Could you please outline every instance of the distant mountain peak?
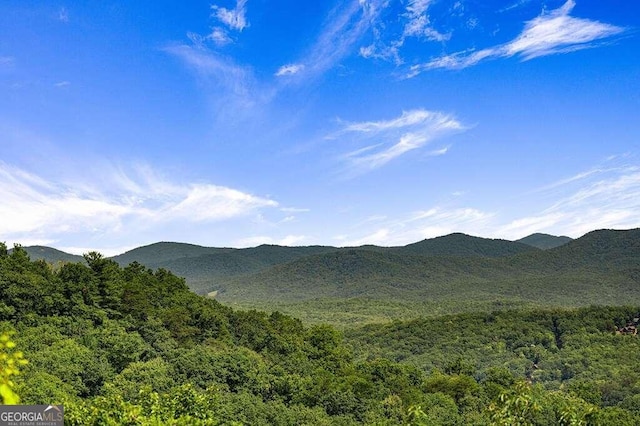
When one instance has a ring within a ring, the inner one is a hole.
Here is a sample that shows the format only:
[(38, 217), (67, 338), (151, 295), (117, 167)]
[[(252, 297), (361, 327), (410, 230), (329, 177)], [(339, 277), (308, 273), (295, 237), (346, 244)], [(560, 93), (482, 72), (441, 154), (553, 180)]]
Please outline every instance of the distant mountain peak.
[(534, 247), (545, 250), (561, 246), (573, 240), (572, 238), (565, 236), (555, 236), (550, 234), (540, 233), (534, 233), (530, 235), (515, 241)]
[(457, 232), (446, 235), (424, 240), (399, 248), (397, 250), (415, 254), (445, 256), (469, 256), (492, 257), (502, 257), (535, 250), (536, 248), (522, 243), (500, 239), (492, 239), (473, 236)]
[[(45, 246), (33, 245), (35, 246), (22, 246), (29, 256), (31, 260), (44, 260), (50, 263), (67, 262), (73, 263), (80, 262), (84, 262), (84, 258), (81, 256), (67, 253), (57, 249)], [(13, 248), (8, 251), (11, 252)]]

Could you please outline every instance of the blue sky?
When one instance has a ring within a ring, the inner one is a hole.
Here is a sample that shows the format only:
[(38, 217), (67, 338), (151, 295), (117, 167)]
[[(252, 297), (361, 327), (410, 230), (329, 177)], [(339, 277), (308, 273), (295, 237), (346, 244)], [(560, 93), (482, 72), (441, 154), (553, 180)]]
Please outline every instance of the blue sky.
[(419, 0), (365, 0), (316, 2), (248, 0), (125, 2), (64, 2), (8, 0), (0, 3), (0, 200), (0, 242), (49, 245), (75, 253), (96, 249), (109, 255), (156, 241), (181, 241), (210, 246), (246, 247), (266, 243), (288, 245), (399, 245), (454, 232), (497, 238), (518, 239), (536, 231), (577, 237), (598, 228), (640, 227), (640, 4), (634, 1), (538, 0), (471, 1)]

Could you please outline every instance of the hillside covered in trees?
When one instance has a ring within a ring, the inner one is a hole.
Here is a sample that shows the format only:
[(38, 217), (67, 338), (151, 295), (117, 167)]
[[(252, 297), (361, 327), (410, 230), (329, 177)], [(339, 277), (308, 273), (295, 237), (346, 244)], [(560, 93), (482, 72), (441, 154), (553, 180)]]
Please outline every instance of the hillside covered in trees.
[[(384, 321), (474, 311), (489, 311), (501, 309), (587, 306), (591, 304), (619, 305), (625, 303), (640, 304), (640, 296), (636, 291), (640, 260), (639, 229), (624, 231), (602, 230), (589, 233), (575, 240), (536, 233), (519, 241), (496, 240), (460, 234), (453, 234), (399, 247), (366, 246), (341, 248), (326, 246), (288, 247), (268, 245), (244, 249), (205, 247), (181, 243), (158, 243), (138, 248), (111, 259), (124, 267), (134, 261), (153, 269), (167, 269), (185, 278), (189, 288), (199, 294), (206, 294), (229, 306), (244, 309), (277, 310), (297, 317), (308, 323), (330, 323), (340, 327)], [(41, 247), (25, 248), (32, 256), (54, 263), (61, 261), (60, 253), (51, 251), (54, 256), (47, 258), (48, 252)], [(554, 248), (540, 249), (536, 245)]]
[(20, 367), (21, 374), (13, 377), (13, 389), (23, 403), (63, 403), (67, 424), (243, 424), (250, 425), (447, 424), (514, 424), (515, 420), (537, 424), (637, 424), (640, 420), (636, 399), (640, 376), (634, 356), (640, 350), (637, 336), (616, 334), (615, 330), (638, 315), (638, 307), (469, 314), (352, 329), (345, 335), (328, 325), (305, 326), (301, 321), (276, 312), (236, 311), (190, 292), (184, 280), (161, 268), (154, 271), (135, 262), (123, 268), (96, 253), (86, 254), (84, 263), (67, 263), (57, 266), (29, 259), (27, 252), (18, 246), (10, 254), (3, 245), (0, 249), (0, 330), (16, 344), (2, 346), (5, 353), (20, 351), (29, 364)]

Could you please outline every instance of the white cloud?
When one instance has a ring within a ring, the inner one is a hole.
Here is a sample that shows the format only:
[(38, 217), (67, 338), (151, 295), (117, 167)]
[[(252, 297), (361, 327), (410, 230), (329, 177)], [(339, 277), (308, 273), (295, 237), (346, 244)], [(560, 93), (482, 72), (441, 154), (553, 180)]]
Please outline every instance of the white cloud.
[[(359, 148), (343, 155), (343, 159), (349, 163), (354, 172), (362, 172), (375, 169), (404, 154), (423, 147), (435, 139), (459, 131), (464, 130), (464, 126), (452, 116), (444, 113), (419, 109), (403, 112), (401, 116), (390, 120), (350, 123), (337, 133), (328, 137), (333, 139), (350, 134), (365, 140), (373, 140), (377, 143)], [(447, 152), (448, 147), (432, 153), (432, 155), (441, 155)]]
[(339, 245), (350, 246), (373, 244), (386, 246), (403, 245), (421, 240), (458, 232), (489, 238), (500, 238), (515, 240), (537, 232), (564, 235), (576, 238), (596, 229), (628, 229), (640, 227), (640, 168), (628, 165), (622, 167), (606, 169), (595, 168), (546, 186), (539, 190), (523, 194), (525, 198), (537, 197), (535, 204), (541, 206), (539, 210), (523, 215), (515, 215), (513, 201), (503, 204), (499, 211), (487, 211), (473, 206), (451, 206), (450, 203), (459, 203), (461, 193), (452, 194), (457, 200), (451, 200), (446, 204), (398, 216), (382, 215), (373, 220), (365, 218), (352, 228), (356, 230), (333, 238)]
[[(138, 247), (139, 246), (129, 246), (107, 247), (101, 247), (99, 250), (94, 247), (63, 246), (56, 246), (56, 249), (60, 250), (67, 253), (78, 255), (82, 255), (89, 252), (93, 251), (97, 251), (101, 254), (108, 257), (119, 255)], [(51, 245), (53, 241), (43, 244), (39, 245)], [(27, 246), (34, 244), (24, 243), (23, 245)]]
[(64, 87), (70, 86), (72, 84), (68, 81), (62, 81), (55, 83), (54, 86), (59, 88)]
[(223, 221), (248, 215), (259, 210), (279, 207), (276, 201), (223, 186), (199, 183), (180, 184), (167, 181), (148, 168), (138, 168), (134, 174), (126, 174), (120, 170), (94, 180), (103, 182), (104, 187), (99, 187), (76, 180), (68, 182), (50, 182), (35, 174), (4, 164), (0, 162), (0, 199), (4, 200), (0, 205), (0, 240), (7, 239), (16, 242), (39, 240), (51, 241), (66, 234), (83, 234), (87, 238), (91, 235), (116, 232), (125, 233), (142, 232), (146, 229), (164, 227), (171, 225)]
[(531, 2), (531, 0), (518, 0), (516, 1), (510, 5), (509, 5), (498, 11), (500, 13), (511, 11), (511, 10), (519, 8)]
[(390, 230), (386, 228), (381, 228), (370, 234), (356, 239), (349, 239), (344, 236), (335, 237), (339, 245), (345, 247), (355, 247), (365, 245), (379, 245), (383, 246), (388, 245)]
[(249, 211), (265, 207), (277, 207), (278, 203), (272, 200), (262, 198), (233, 189), (214, 185), (198, 185), (191, 185), (187, 192), (182, 189), (179, 201), (168, 206), (163, 213), (167, 219), (186, 219), (199, 221), (227, 219), (245, 214)]
[(212, 31), (206, 38), (212, 41), (219, 46), (223, 46), (228, 44), (232, 42), (232, 40), (225, 31), (225, 30), (219, 27), (215, 27)]
[(275, 74), (275, 76), (281, 76), (292, 75), (296, 74), (300, 72), (304, 69), (304, 65), (302, 64), (286, 64), (288, 65), (281, 66)]
[(228, 34), (226, 30), (220, 27), (214, 27), (211, 33), (205, 36), (194, 32), (188, 32), (187, 37), (193, 44), (197, 48), (202, 51), (207, 51), (206, 42), (213, 42), (216, 46), (221, 47), (229, 44), (233, 42), (233, 40)]
[(230, 10), (217, 5), (212, 5), (211, 7), (214, 12), (213, 14), (218, 20), (226, 25), (230, 28), (235, 30), (240, 31), (249, 26), (249, 24), (246, 19), (246, 8), (247, 0), (237, 0), (235, 8)]
[(552, 191), (555, 201), (549, 207), (534, 215), (514, 220), (499, 229), (497, 234), (510, 238), (521, 238), (533, 232), (546, 232), (578, 237), (594, 229), (611, 228), (626, 229), (640, 227), (640, 170), (634, 166), (606, 169), (593, 169), (544, 187), (541, 191)]
[(544, 13), (532, 20), (527, 22), (524, 29), (518, 37), (508, 43), (476, 51), (465, 51), (439, 57), (426, 63), (412, 66), (407, 76), (411, 78), (426, 70), (441, 68), (450, 69), (460, 69), (472, 66), (486, 59), (517, 56), (521, 57), (524, 61), (543, 56), (560, 53), (564, 53), (594, 47), (593, 42), (614, 36), (623, 32), (624, 28), (591, 20), (568, 16), (576, 4), (573, 0), (568, 0), (563, 6), (548, 13)]
[[(394, 26), (387, 22), (380, 22), (374, 28), (373, 34), (374, 42), (367, 46), (361, 47), (359, 52), (361, 57), (392, 61), (397, 65), (402, 65), (404, 61), (401, 56), (401, 51), (407, 39), (412, 38), (434, 42), (447, 42), (451, 37), (452, 33), (443, 33), (434, 28), (429, 17), (428, 10), (434, 0), (410, 0), (403, 13), (395, 19), (402, 22), (402, 28), (400, 32), (394, 32)], [(383, 5), (388, 5), (388, 2)]]
[(471, 208), (455, 208), (435, 207), (427, 210), (414, 212), (397, 219), (388, 219), (381, 223), (377, 222), (374, 229), (366, 232), (364, 236), (352, 237), (345, 235), (335, 237), (341, 246), (357, 246), (365, 244), (372, 244), (384, 246), (401, 246), (428, 238), (431, 238), (456, 232), (463, 232), (468, 234), (485, 236), (489, 232), (492, 218), (494, 214)]
[(330, 12), (316, 41), (312, 45), (309, 50), (296, 64), (303, 66), (309, 77), (320, 74), (332, 68), (352, 52), (354, 46), (372, 26), (380, 11), (387, 3), (383, 0), (361, 0), (344, 2)]
[(430, 27), (431, 22), (427, 12), (432, 0), (411, 0), (406, 8), (406, 12), (404, 16), (407, 20), (404, 27), (402, 37), (403, 39), (407, 37), (423, 37), (431, 41), (436, 41), (440, 42), (449, 40), (452, 34), (445, 34), (441, 33), (431, 26)]
[(288, 235), (282, 238), (277, 239), (267, 236), (258, 236), (250, 237), (242, 239), (237, 242), (237, 247), (254, 247), (265, 244), (271, 245), (290, 246), (294, 246), (303, 244), (308, 238), (307, 236), (303, 235)]
[[(498, 233), (506, 238), (517, 239), (542, 231), (551, 229), (562, 221), (566, 216), (559, 212), (548, 213), (535, 216), (531, 216), (517, 219), (503, 226), (499, 229)], [(566, 234), (566, 230), (563, 234)]]
[(431, 151), (428, 154), (428, 155), (433, 156), (439, 156), (444, 155), (449, 152), (450, 146), (445, 146), (445, 147)]
[(281, 210), (280, 211), (287, 213), (303, 213), (308, 212), (311, 210), (307, 208), (283, 207), (279, 209)]
[(65, 7), (61, 7), (58, 12), (58, 20), (62, 22), (67, 23), (69, 22), (69, 15), (68, 11)]

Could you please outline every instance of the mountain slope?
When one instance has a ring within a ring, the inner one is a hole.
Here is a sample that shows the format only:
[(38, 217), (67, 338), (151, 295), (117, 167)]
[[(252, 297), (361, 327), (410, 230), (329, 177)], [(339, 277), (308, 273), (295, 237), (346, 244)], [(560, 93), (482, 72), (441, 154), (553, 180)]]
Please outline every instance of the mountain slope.
[(557, 236), (541, 233), (535, 233), (515, 241), (517, 242), (535, 247), (543, 250), (558, 247), (572, 241), (572, 238), (565, 236)]
[(353, 297), (398, 298), (409, 299), (419, 295), (444, 296), (450, 293), (452, 287), (461, 282), (474, 283), (488, 283), (492, 278), (509, 276), (510, 270), (504, 268), (496, 259), (480, 258), (466, 258), (451, 256), (425, 256), (356, 249), (346, 249), (338, 251), (305, 257), (289, 263), (277, 265), (256, 273), (234, 277), (222, 281), (218, 291), (218, 298), (225, 301), (253, 300), (296, 301), (321, 297), (331, 297), (346, 298)]
[[(593, 304), (617, 304), (640, 303), (640, 230), (620, 231), (603, 230), (590, 233), (565, 245), (544, 251), (536, 249), (508, 257), (493, 258), (477, 256), (429, 256), (403, 253), (397, 250), (377, 251), (366, 249), (352, 249), (305, 257), (290, 263), (277, 265), (256, 273), (227, 278), (220, 281), (216, 287), (218, 300), (246, 307), (275, 309), (328, 321), (349, 317), (332, 306), (346, 306), (342, 301), (353, 300), (359, 310), (364, 304), (367, 316), (379, 318), (375, 310), (384, 311), (392, 301), (394, 312), (401, 312), (400, 303), (416, 315), (425, 315), (432, 307), (449, 306), (452, 312), (459, 312), (469, 308), (487, 310), (523, 304), (534, 306), (581, 306)], [(368, 321), (363, 317), (354, 321)]]

